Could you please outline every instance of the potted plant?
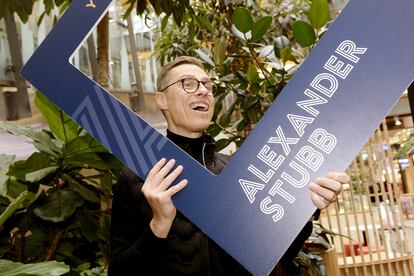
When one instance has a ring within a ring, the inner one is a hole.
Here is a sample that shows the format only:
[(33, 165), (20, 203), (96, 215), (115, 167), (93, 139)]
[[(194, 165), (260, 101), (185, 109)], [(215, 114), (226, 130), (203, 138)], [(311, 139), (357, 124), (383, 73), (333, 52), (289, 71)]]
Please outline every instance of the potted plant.
[[(17, 263), (41, 263), (55, 260), (70, 266), (73, 273), (82, 272), (97, 267), (103, 273), (108, 263), (110, 216), (110, 204), (112, 183), (122, 165), (116, 158), (38, 91), (35, 100), (36, 105), (48, 122), (50, 130), (35, 131), (30, 127), (0, 121), (0, 128), (13, 134), (29, 137), (37, 150), (26, 160), (13, 161), (13, 157), (0, 154), (0, 258), (15, 261), (14, 265), (9, 263), (0, 266), (0, 275), (14, 275), (10, 272)], [(31, 271), (31, 275), (39, 275)]]
[(347, 236), (337, 233), (325, 228), (319, 223), (314, 223), (312, 234), (305, 243), (303, 247), (294, 261), (300, 271), (301, 275), (316, 275), (321, 276), (325, 275), (334, 276), (339, 276), (339, 267), (338, 265), (336, 249), (333, 243), (333, 236), (339, 235), (348, 238)]

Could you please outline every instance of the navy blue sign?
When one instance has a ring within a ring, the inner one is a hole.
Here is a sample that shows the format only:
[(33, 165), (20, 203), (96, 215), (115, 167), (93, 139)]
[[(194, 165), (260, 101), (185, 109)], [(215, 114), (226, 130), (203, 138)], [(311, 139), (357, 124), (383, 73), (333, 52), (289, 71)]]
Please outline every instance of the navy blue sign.
[(69, 63), (71, 56), (103, 15), (111, 0), (96, 0), (97, 8), (85, 8), (86, 0), (75, 0), (23, 69), (23, 76), (44, 93), (143, 179), (155, 163), (163, 157), (176, 159), (185, 169), (181, 178), (189, 178), (189, 185), (173, 199), (177, 208), (251, 272), (256, 275), (267, 275), (279, 260), (316, 209), (309, 198), (307, 184), (313, 179), (330, 171), (343, 171), (413, 79), (414, 52), (412, 48), (414, 44), (412, 13), (414, 9), (414, 0), (352, 0), (330, 28), (274, 103), (220, 175), (213, 175), (112, 96)]

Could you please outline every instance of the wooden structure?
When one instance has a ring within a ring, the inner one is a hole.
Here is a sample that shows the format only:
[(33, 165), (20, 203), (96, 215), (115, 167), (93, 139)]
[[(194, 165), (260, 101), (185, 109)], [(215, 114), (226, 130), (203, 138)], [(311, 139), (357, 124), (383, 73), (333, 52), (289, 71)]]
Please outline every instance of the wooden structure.
[(398, 173), (398, 165), (392, 157), (394, 153), (388, 142), (388, 128), (384, 121), (349, 167), (348, 173), (351, 177), (350, 187), (345, 187), (337, 202), (322, 214), (320, 221), (323, 226), (342, 235), (336, 235), (333, 240), (337, 253), (340, 275), (379, 275), (383, 276), (392, 275), (414, 275), (413, 256), (409, 250), (404, 219), (402, 215), (400, 201), (401, 185)]

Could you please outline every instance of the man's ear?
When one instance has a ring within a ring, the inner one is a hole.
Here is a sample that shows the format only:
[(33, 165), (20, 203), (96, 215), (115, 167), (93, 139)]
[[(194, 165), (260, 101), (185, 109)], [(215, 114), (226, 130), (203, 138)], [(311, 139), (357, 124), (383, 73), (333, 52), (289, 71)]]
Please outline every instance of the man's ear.
[(165, 93), (161, 92), (156, 92), (155, 95), (155, 100), (159, 108), (159, 109), (163, 111), (168, 109), (168, 101), (166, 96)]

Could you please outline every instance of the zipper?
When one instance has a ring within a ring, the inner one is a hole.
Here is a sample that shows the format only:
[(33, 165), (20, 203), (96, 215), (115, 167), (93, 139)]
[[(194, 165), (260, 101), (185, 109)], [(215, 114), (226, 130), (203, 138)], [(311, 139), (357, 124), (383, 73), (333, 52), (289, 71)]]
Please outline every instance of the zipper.
[(206, 143), (203, 143), (202, 150), (202, 159), (204, 167), (208, 168), (207, 167), (205, 161), (205, 149)]

